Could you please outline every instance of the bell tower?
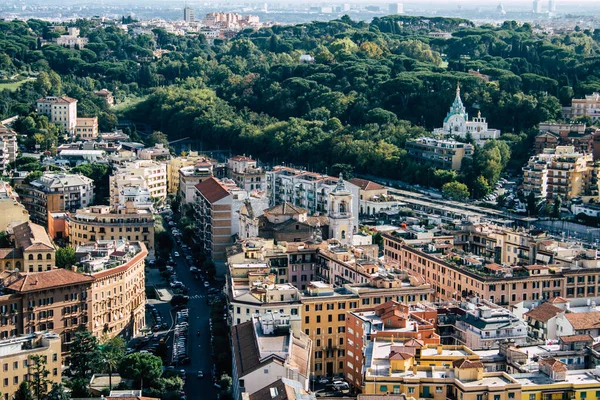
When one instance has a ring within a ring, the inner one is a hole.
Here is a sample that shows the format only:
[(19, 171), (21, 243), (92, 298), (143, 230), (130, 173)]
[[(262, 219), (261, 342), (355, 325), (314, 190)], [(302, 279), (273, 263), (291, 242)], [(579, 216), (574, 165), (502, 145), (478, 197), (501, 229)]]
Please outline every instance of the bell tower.
[(338, 181), (334, 190), (330, 192), (328, 196), (329, 206), (328, 214), (329, 218), (329, 222), (330, 238), (336, 239), (343, 244), (351, 244), (354, 231), (354, 223), (352, 209), (352, 195), (350, 191), (346, 189), (341, 172)]

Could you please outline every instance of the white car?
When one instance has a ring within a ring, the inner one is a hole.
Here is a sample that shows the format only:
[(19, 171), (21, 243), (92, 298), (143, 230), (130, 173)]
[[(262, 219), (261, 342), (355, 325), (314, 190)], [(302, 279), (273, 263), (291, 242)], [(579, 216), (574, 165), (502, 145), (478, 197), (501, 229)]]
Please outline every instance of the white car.
[(204, 281), (204, 287), (208, 288), (210, 285), (211, 284), (207, 281)]
[(323, 384), (327, 384), (329, 381), (327, 377), (323, 376), (318, 379), (318, 383)]
[(181, 255), (176, 251), (175, 250), (174, 255), (175, 257), (179, 257)]

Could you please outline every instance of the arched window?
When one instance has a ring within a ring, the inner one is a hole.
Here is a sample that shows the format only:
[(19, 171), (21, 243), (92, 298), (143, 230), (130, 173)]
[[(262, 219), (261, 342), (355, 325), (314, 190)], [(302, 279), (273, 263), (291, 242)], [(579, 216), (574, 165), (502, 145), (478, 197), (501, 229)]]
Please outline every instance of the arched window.
[(37, 258), (38, 260), (42, 260), (43, 259), (42, 254), (38, 254)]
[(343, 230), (342, 229), (341, 235), (341, 239), (346, 239), (346, 232)]
[(339, 212), (341, 213), (345, 213), (346, 211), (346, 204), (343, 200), (341, 203), (340, 201), (339, 208)]
[(21, 264), (20, 261), (17, 261), (15, 265), (15, 267), (20, 269), (21, 268)]
[(52, 257), (50, 253), (49, 252), (46, 256), (46, 258), (47, 260), (51, 260)]
[(34, 260), (34, 257), (31, 253), (28, 258), (30, 260)]
[(10, 270), (11, 268), (11, 263), (10, 261), (5, 264), (5, 269)]

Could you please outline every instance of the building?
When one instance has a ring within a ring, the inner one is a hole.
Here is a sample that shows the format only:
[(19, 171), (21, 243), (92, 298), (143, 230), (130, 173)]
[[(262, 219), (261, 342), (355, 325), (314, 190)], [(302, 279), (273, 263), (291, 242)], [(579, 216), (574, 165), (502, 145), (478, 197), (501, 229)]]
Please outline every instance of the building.
[(590, 95), (586, 95), (583, 99), (579, 99), (573, 98), (571, 102), (571, 107), (563, 108), (563, 114), (565, 118), (575, 118), (585, 116), (590, 116), (595, 123), (600, 116), (600, 92), (595, 92)]
[(170, 151), (168, 147), (161, 143), (159, 143), (152, 147), (141, 149), (138, 151), (137, 155), (140, 160), (144, 160), (163, 161), (170, 159)]
[(593, 135), (590, 133), (586, 133), (586, 124), (571, 124), (549, 123), (539, 123), (539, 134), (535, 137), (534, 150), (536, 154), (544, 153), (545, 149), (554, 149), (558, 146), (572, 145), (577, 153), (591, 153), (593, 150)]
[(91, 118), (77, 118), (75, 129), (75, 136), (80, 138), (81, 140), (88, 141), (96, 140), (98, 136), (98, 117), (93, 117)]
[(152, 209), (136, 208), (132, 202), (128, 202), (125, 207), (113, 208), (109, 206), (93, 206), (80, 209), (68, 215), (68, 228), (70, 244), (74, 247), (84, 245), (85, 243), (108, 240), (112, 241), (143, 242), (148, 252), (150, 258), (154, 258), (154, 218)]
[(207, 160), (197, 160), (194, 165), (183, 167), (179, 169), (179, 178), (178, 191), (177, 193), (182, 204), (189, 204), (194, 202), (196, 190), (196, 185), (205, 180), (213, 176), (213, 164)]
[(62, 361), (61, 352), (61, 343), (60, 336), (52, 332), (40, 333), (23, 335), (13, 338), (0, 340), (0, 363), (3, 367), (3, 371), (1, 375), (2, 387), (2, 397), (6, 399), (12, 399), (17, 391), (22, 382), (31, 382), (34, 378), (34, 366), (35, 362), (32, 357), (40, 356), (47, 361), (45, 367), (48, 372), (46, 378), (49, 385), (45, 388), (48, 392), (53, 384), (60, 384), (62, 375), (61, 372)]
[(433, 308), (426, 306), (408, 306), (392, 300), (383, 304), (348, 312), (346, 319), (346, 349), (348, 360), (344, 368), (344, 378), (360, 390), (362, 386), (362, 371), (365, 364), (364, 354), (369, 340), (376, 338), (389, 338), (397, 343), (416, 344), (422, 347), (429, 345), (440, 345), (440, 337), (436, 333), (435, 321), (437, 321), (437, 311)]
[(87, 328), (98, 338), (105, 336), (112, 337), (121, 335), (129, 338), (139, 334), (146, 326), (145, 321), (145, 304), (146, 298), (144, 261), (148, 253), (142, 242), (130, 242), (105, 240), (87, 243), (76, 248), (76, 256), (77, 262), (85, 273), (93, 279), (93, 285), (90, 290), (91, 303)]
[(483, 145), (488, 140), (500, 138), (501, 131), (494, 129), (489, 129), (485, 118), (479, 112), (477, 117), (470, 120), (460, 97), (460, 88), (457, 86), (455, 99), (444, 121), (442, 128), (438, 128), (434, 130), (434, 134), (449, 135), (455, 135), (463, 139), (472, 138), (478, 145)]
[(282, 378), (251, 394), (246, 393), (242, 393), (242, 400), (274, 400), (272, 399), (281, 400), (317, 400), (316, 394), (307, 392), (299, 382), (290, 380), (285, 378)]
[(0, 125), (0, 137), (2, 144), (0, 147), (1, 152), (0, 157), (2, 164), (2, 173), (6, 173), (8, 164), (13, 162), (16, 160), (18, 152), (17, 134), (12, 130), (1, 124)]
[[(559, 314), (565, 313), (563, 309), (553, 304), (550, 301), (542, 303), (538, 306), (526, 312), (523, 316), (529, 327), (530, 334), (533, 339), (550, 340), (557, 340), (556, 323), (556, 319)], [(558, 299), (563, 299), (559, 297)]]
[(16, 223), (29, 222), (30, 218), (28, 212), (20, 202), (19, 196), (17, 192), (13, 190), (13, 189), (8, 182), (2, 181), (0, 184), (0, 231), (6, 231), (9, 225)]
[(198, 162), (209, 161), (213, 166), (216, 162), (198, 154), (198, 152), (189, 152), (186, 156), (174, 157), (170, 158), (167, 164), (168, 184), (168, 194), (176, 194), (179, 189), (179, 170), (184, 167), (194, 166)]
[(592, 198), (598, 199), (598, 173), (600, 166), (594, 162), (592, 154), (577, 153), (573, 146), (558, 146), (553, 150), (547, 150), (543, 153), (531, 157), (528, 162), (523, 168), (523, 189), (526, 195), (533, 192), (537, 198), (553, 199), (559, 196), (564, 199), (568, 198), (581, 197), (588, 200)]
[(22, 192), (22, 202), (26, 209), (30, 213), (31, 220), (44, 226), (47, 226), (48, 218), (48, 213), (67, 211), (74, 211), (80, 208), (86, 207), (93, 203), (94, 199), (94, 185), (92, 180), (82, 175), (68, 174), (45, 173), (41, 177), (30, 182), (30, 184), (21, 186)]
[(79, 37), (80, 32), (79, 28), (73, 27), (69, 27), (67, 35), (62, 35), (56, 38), (55, 41), (57, 45), (62, 46), (68, 47), (72, 49), (83, 49), (88, 42), (88, 39), (84, 37)]
[[(267, 187), (267, 193), (272, 206), (280, 203), (287, 202), (306, 209), (310, 215), (327, 215), (330, 209), (328, 202), (330, 193), (337, 187), (338, 179), (328, 176), (302, 170), (280, 166), (276, 166), (270, 171), (266, 171)], [(350, 209), (354, 219), (353, 226), (357, 228), (359, 224), (358, 217), (359, 203), (360, 199), (358, 186), (346, 181), (343, 183), (352, 196), (352, 201)]]
[(533, 0), (533, 13), (536, 14), (541, 14), (542, 12), (542, 0)]
[(454, 140), (445, 140), (426, 137), (416, 139), (407, 141), (406, 146), (408, 154), (418, 162), (430, 164), (438, 168), (445, 169), (460, 170), (464, 157), (472, 157), (474, 149), (473, 145), (466, 143), (458, 142)]
[(95, 92), (93, 93), (98, 97), (103, 98), (108, 106), (110, 106), (114, 105), (114, 100), (113, 93), (110, 91), (106, 89), (102, 89)]
[(55, 253), (56, 249), (43, 226), (30, 222), (26, 222), (16, 226), (13, 229), (15, 248), (20, 250), (23, 258), (23, 266), (22, 271), (32, 272), (36, 271), (38, 272), (50, 270), (55, 267)]
[(351, 183), (359, 187), (360, 199), (360, 215), (366, 217), (373, 217), (383, 213), (390, 216), (398, 214), (400, 206), (404, 204), (394, 196), (388, 195), (388, 188), (377, 183), (362, 179), (355, 178), (350, 180)]
[(404, 7), (403, 3), (390, 3), (389, 6), (389, 14), (393, 15), (402, 14), (404, 13)]
[(353, 211), (352, 204), (352, 193), (347, 189), (341, 173), (340, 174), (336, 187), (329, 193), (328, 198), (329, 208), (327, 214), (329, 218), (329, 237), (336, 240), (340, 243), (344, 245), (352, 244), (352, 240), (355, 230)]
[(183, 18), (185, 22), (189, 23), (193, 23), (195, 22), (194, 9), (191, 7), (185, 6), (183, 12)]
[(138, 160), (130, 162), (126, 162), (116, 168), (113, 174), (110, 178), (110, 188), (111, 204), (114, 205), (121, 202), (122, 193), (125, 186), (139, 186), (148, 189), (150, 196), (153, 201), (161, 202), (165, 200), (167, 196), (167, 166), (163, 163), (159, 163), (149, 160)]
[(15, 271), (5, 274), (2, 278), (4, 288), (0, 297), (0, 304), (5, 305), (14, 312), (8, 323), (0, 328), (2, 338), (14, 337), (21, 334), (30, 334), (50, 330), (60, 335), (63, 353), (67, 352), (76, 331), (82, 327), (88, 328), (91, 303), (91, 299), (89, 295), (94, 280), (91, 276), (64, 269), (53, 269), (48, 271), (23, 274)]
[(249, 157), (239, 155), (228, 159), (227, 167), (227, 177), (233, 180), (240, 187), (248, 191), (262, 191), (266, 189), (265, 171), (256, 164), (258, 162)]
[(59, 97), (53, 96), (47, 96), (44, 98), (40, 98), (37, 102), (37, 109), (38, 113), (48, 116), (49, 120), (60, 127), (63, 132), (70, 135), (74, 135), (77, 123), (77, 100), (66, 96)]
[(283, 378), (298, 382), (300, 387), (305, 391), (309, 391), (310, 365), (310, 356), (312, 352), (312, 342), (307, 336), (300, 332), (290, 332), (290, 325), (289, 316), (274, 313), (260, 317), (256, 316), (249, 321), (236, 325), (232, 328), (232, 391), (233, 399), (238, 400), (242, 399), (242, 393), (253, 394)]

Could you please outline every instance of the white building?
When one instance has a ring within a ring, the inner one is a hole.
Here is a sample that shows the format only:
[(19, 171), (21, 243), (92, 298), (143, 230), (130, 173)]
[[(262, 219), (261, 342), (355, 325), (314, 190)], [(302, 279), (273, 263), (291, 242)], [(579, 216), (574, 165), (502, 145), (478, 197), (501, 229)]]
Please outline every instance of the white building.
[(37, 101), (37, 107), (38, 113), (48, 116), (49, 121), (61, 127), (63, 131), (71, 135), (74, 135), (77, 123), (77, 100), (66, 96), (59, 97), (53, 96), (48, 96)]
[(457, 87), (455, 99), (444, 121), (442, 128), (438, 128), (434, 130), (434, 134), (449, 135), (455, 135), (464, 139), (469, 136), (479, 145), (485, 144), (485, 141), (499, 138), (501, 134), (500, 130), (493, 129), (489, 129), (485, 118), (479, 113), (478, 116), (470, 120), (460, 96), (460, 88)]
[(118, 166), (113, 174), (110, 178), (111, 200), (117, 204), (121, 187), (128, 185), (140, 185), (148, 189), (151, 197), (154, 201), (165, 201), (167, 194), (167, 165), (148, 160), (137, 160), (132, 162), (125, 162), (122, 166)]

